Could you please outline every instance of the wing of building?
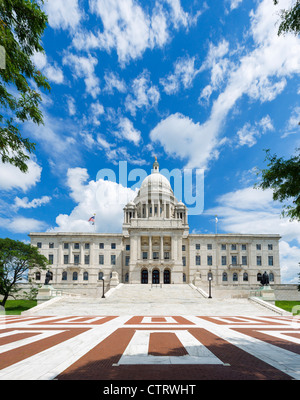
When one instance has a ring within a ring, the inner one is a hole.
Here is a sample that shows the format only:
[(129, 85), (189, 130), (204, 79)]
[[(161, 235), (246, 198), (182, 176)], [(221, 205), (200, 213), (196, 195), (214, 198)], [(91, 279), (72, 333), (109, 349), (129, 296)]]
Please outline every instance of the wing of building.
[[(108, 288), (120, 283), (156, 284), (191, 283), (198, 285), (205, 284), (211, 277), (213, 285), (233, 286), (254, 286), (260, 284), (260, 278), (266, 270), (269, 275), (270, 284), (280, 284), (279, 245), (280, 236), (276, 234), (269, 235), (261, 234), (189, 234), (188, 209), (182, 202), (176, 199), (168, 179), (159, 172), (159, 163), (155, 160), (151, 174), (144, 179), (136, 198), (124, 207), (123, 233), (117, 234), (51, 232), (39, 233), (30, 233), (31, 243), (39, 248), (41, 253), (49, 259), (52, 276), (51, 284), (56, 288), (71, 289), (92, 294), (102, 283), (103, 276)], [(38, 283), (44, 283), (45, 271), (34, 270), (31, 277)]]

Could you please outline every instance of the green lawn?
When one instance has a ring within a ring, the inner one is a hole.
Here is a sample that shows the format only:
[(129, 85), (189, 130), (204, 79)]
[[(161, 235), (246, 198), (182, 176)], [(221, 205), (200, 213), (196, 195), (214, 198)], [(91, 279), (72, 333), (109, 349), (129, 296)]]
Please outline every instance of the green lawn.
[[(295, 314), (299, 314), (300, 312), (300, 302), (298, 301), (275, 301), (275, 305), (278, 307), (283, 309), (291, 313), (294, 306), (299, 306), (299, 310), (296, 311)], [(295, 311), (297, 310), (293, 310)]]
[(24, 311), (33, 307), (37, 305), (37, 301), (35, 300), (7, 300), (5, 306), (5, 314), (8, 315), (19, 315)]

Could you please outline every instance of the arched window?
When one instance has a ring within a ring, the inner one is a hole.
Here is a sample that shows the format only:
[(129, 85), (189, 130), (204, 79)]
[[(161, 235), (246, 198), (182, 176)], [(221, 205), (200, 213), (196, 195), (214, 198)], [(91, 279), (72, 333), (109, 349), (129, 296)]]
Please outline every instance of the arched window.
[(274, 282), (274, 274), (271, 272), (269, 275), (269, 282)]
[(77, 281), (78, 279), (78, 273), (75, 271), (74, 270), (72, 277), (73, 281)]
[(63, 271), (62, 276), (62, 280), (65, 281), (67, 280), (67, 272), (65, 271)]
[(101, 270), (98, 274), (98, 280), (102, 280), (104, 275), (102, 271)]
[(223, 272), (222, 276), (222, 280), (223, 282), (227, 282), (228, 278), (228, 276), (226, 272)]
[(186, 282), (186, 275), (187, 274), (183, 273), (183, 282)]
[(248, 273), (244, 272), (243, 275), (243, 281), (248, 281)]
[(238, 281), (238, 274), (237, 273), (233, 273), (233, 280), (234, 282)]
[(36, 272), (35, 275), (35, 280), (40, 280), (41, 278), (41, 273), (40, 272)]
[(88, 273), (86, 270), (83, 274), (83, 279), (84, 281), (88, 281)]

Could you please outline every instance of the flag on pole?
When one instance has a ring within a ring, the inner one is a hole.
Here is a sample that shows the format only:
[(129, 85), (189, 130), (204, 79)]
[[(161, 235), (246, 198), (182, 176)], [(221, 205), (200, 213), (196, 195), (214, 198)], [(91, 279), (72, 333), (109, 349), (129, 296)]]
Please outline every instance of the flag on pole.
[(95, 223), (95, 215), (91, 217), (90, 218), (88, 221), (88, 222), (92, 222), (92, 225), (96, 224)]

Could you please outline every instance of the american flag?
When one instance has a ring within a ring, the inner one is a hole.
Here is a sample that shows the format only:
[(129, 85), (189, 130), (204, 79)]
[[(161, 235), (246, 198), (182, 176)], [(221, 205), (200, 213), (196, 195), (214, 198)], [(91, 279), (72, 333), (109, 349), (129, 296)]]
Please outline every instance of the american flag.
[(91, 218), (87, 221), (89, 222), (93, 222), (92, 223), (93, 226), (95, 222), (95, 216), (94, 216), (90, 217)]

